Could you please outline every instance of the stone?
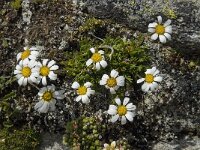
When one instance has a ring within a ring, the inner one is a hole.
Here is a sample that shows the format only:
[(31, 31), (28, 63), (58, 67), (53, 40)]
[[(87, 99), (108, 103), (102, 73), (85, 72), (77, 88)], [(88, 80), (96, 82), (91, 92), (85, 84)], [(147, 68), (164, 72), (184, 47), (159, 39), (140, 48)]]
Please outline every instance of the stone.
[(173, 32), (172, 36), (172, 40), (166, 44), (177, 50), (178, 50), (184, 54), (189, 55), (196, 55), (200, 54), (200, 46), (199, 48), (200, 42), (200, 0), (103, 0), (99, 1), (93, 0), (84, 0), (83, 10), (97, 18), (104, 19), (110, 19), (114, 20), (119, 23), (123, 24), (133, 29), (138, 30), (142, 32), (148, 32), (148, 24), (156, 20), (158, 15), (160, 15), (163, 17), (163, 21), (167, 20), (168, 18), (172, 20)]

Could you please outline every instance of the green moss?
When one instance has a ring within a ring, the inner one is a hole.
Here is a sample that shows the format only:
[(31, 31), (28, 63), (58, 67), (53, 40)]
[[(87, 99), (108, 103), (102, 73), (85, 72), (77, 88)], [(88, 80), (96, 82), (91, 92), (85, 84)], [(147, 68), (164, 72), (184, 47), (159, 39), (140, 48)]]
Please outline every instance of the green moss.
[(3, 150), (36, 150), (36, 148), (39, 144), (40, 140), (38, 135), (35, 131), (31, 129), (15, 130), (9, 130), (5, 128), (5, 129), (0, 130), (0, 149)]
[[(141, 74), (145, 71), (148, 66), (149, 61), (149, 57), (146, 52), (146, 48), (143, 44), (143, 37), (141, 36), (136, 39), (126, 40), (124, 40), (120, 37), (111, 37), (107, 36), (104, 40), (103, 42), (95, 39), (85, 38), (83, 38), (80, 42), (80, 51), (66, 52), (66, 58), (67, 60), (61, 63), (65, 66), (64, 69), (69, 77), (79, 81), (82, 82), (90, 81), (94, 83), (98, 80), (98, 82), (101, 78), (103, 73), (108, 73), (113, 69), (117, 69), (120, 73), (120, 74), (125, 76), (127, 80), (131, 82), (136, 80), (140, 74)], [(104, 69), (102, 69), (99, 71), (92, 69), (92, 65), (88, 67), (86, 67), (86, 61), (90, 58), (92, 54), (89, 49), (91, 48), (93, 47), (97, 50), (101, 49), (105, 51), (105, 58), (108, 63), (108, 66)], [(112, 47), (114, 51), (111, 57), (110, 58), (111, 52), (111, 47)]]
[(83, 25), (79, 27), (79, 32), (81, 33), (90, 31), (93, 32), (98, 28), (100, 28), (104, 26), (105, 26), (106, 22), (105, 24), (105, 21), (99, 19), (93, 18), (89, 18)]
[(19, 10), (22, 6), (21, 7), (22, 0), (15, 0), (11, 2), (11, 7), (14, 9)]
[(67, 123), (66, 130), (66, 134), (64, 137), (64, 143), (66, 143), (66, 144), (74, 149), (76, 148), (83, 149), (90, 149), (99, 150), (102, 148), (101, 143), (100, 139), (99, 141), (99, 135), (100, 137), (105, 130), (106, 129), (102, 126), (101, 125), (100, 120), (95, 117), (96, 116), (86, 117), (83, 116), (73, 121)]

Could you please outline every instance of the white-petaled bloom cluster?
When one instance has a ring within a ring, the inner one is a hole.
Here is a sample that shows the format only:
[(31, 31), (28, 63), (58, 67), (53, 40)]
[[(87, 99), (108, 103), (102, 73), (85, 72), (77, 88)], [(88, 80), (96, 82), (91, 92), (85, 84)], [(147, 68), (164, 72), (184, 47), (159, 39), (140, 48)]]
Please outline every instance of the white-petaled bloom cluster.
[(144, 82), (144, 83), (141, 88), (143, 88), (141, 89), (145, 92), (148, 92), (149, 90), (152, 91), (156, 90), (157, 86), (158, 88), (158, 83), (156, 82), (160, 82), (162, 81), (162, 77), (157, 75), (159, 74), (159, 70), (156, 69), (156, 67), (151, 68), (153, 69), (147, 69), (147, 72), (146, 70), (145, 75), (146, 73), (145, 78), (138, 79), (137, 82), (138, 83)]
[(106, 143), (105, 142), (103, 150), (119, 150), (116, 146), (116, 142), (114, 140), (110, 145)]
[(104, 55), (104, 51), (103, 50), (99, 50), (97, 53), (94, 48), (90, 48), (90, 51), (93, 53), (91, 58), (87, 60), (86, 65), (89, 66), (92, 64), (94, 65), (93, 68), (94, 69), (100, 70), (101, 67), (105, 68), (107, 66), (107, 62), (105, 60)]
[(29, 83), (37, 83), (37, 79), (39, 75), (39, 73), (37, 69), (35, 67), (37, 64), (38, 63), (34, 60), (30, 60), (26, 59), (23, 61), (21, 60), (17, 66), (16, 64), (16, 69), (14, 71), (14, 75), (15, 73), (17, 80), (18, 78), (18, 83), (21, 87), (21, 85), (26, 86), (28, 82)]
[(56, 91), (55, 90), (55, 86), (53, 85), (45, 87), (44, 87), (40, 89), (39, 93), (38, 93), (40, 101), (34, 106), (34, 109), (38, 111), (40, 113), (47, 113), (49, 111), (54, 111), (55, 109), (56, 99), (63, 99), (65, 97), (64, 94), (64, 90)]
[(117, 121), (117, 120), (121, 120), (121, 124), (123, 125), (126, 124), (127, 120), (125, 119), (127, 119), (131, 122), (132, 122), (134, 117), (135, 117), (136, 113), (135, 110), (136, 112), (136, 106), (131, 103), (129, 103), (129, 100), (131, 100), (127, 97), (125, 97), (122, 104), (121, 102), (122, 101), (118, 98), (115, 99), (115, 101), (117, 105), (118, 106), (112, 105), (110, 105), (108, 110), (107, 113), (113, 116), (112, 117), (112, 118), (109, 120), (113, 123)]
[(82, 87), (78, 82), (74, 82), (72, 85), (72, 87), (74, 90), (75, 88), (78, 95), (75, 100), (78, 102), (78, 101), (82, 100), (83, 103), (88, 104), (90, 101), (89, 97), (95, 93), (95, 91), (90, 88), (92, 85), (92, 83), (88, 82), (86, 82)]
[(110, 76), (106, 74), (103, 75), (102, 78), (99, 83), (101, 85), (106, 85), (104, 86), (108, 89), (110, 89), (111, 94), (115, 94), (117, 89), (121, 86), (124, 86), (125, 82), (125, 80), (124, 76), (119, 76), (119, 73), (115, 70), (113, 69), (110, 74)]
[(157, 40), (159, 37), (160, 42), (162, 43), (166, 43), (167, 39), (170, 40), (171, 40), (172, 28), (173, 27), (169, 24), (171, 24), (171, 20), (169, 18), (163, 25), (162, 22), (162, 17), (160, 16), (157, 17), (158, 21), (159, 22), (154, 22), (149, 24), (148, 27), (148, 31), (152, 33), (153, 35), (151, 37), (152, 40)]
[(48, 59), (43, 59), (42, 63), (40, 62), (38, 62), (37, 68), (39, 71), (39, 76), (38, 80), (40, 81), (42, 78), (42, 83), (43, 85), (47, 85), (47, 77), (51, 78), (49, 79), (52, 80), (56, 80), (57, 78), (57, 74), (54, 73), (55, 70), (59, 69), (59, 66), (58, 65), (54, 65), (57, 63), (53, 60), (49, 61)]
[(24, 51), (17, 54), (17, 61), (22, 60), (26, 60), (27, 59), (32, 60), (36, 60), (39, 54), (38, 49), (35, 47), (30, 47), (32, 48), (26, 47), (24, 47)]

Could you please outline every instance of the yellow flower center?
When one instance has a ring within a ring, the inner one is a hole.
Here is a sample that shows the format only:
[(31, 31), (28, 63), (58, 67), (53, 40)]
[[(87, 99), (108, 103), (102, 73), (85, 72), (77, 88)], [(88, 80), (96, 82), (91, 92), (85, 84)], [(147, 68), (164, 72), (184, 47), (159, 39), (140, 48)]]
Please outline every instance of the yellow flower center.
[(157, 25), (155, 30), (157, 34), (162, 35), (165, 33), (165, 27), (162, 25), (159, 24)]
[(21, 73), (22, 71), (22, 75), (27, 78), (28, 77), (31, 75), (31, 69), (28, 67), (23, 67)]
[(78, 88), (77, 93), (80, 95), (85, 95), (87, 92), (87, 88), (84, 86), (82, 86)]
[(154, 80), (154, 76), (151, 74), (146, 74), (145, 81), (148, 83), (152, 83)]
[(48, 67), (44, 66), (43, 65), (40, 69), (40, 74), (43, 76), (48, 76), (48, 75), (50, 71), (50, 69)]
[(42, 97), (44, 101), (45, 101), (49, 102), (53, 97), (53, 96), (52, 92), (48, 91), (46, 91), (43, 95)]
[(117, 82), (115, 78), (112, 77), (107, 80), (107, 85), (110, 87), (115, 87), (117, 84)]
[(103, 59), (102, 58), (101, 54), (97, 53), (94, 53), (91, 58), (94, 62), (99, 62)]
[(21, 57), (22, 60), (26, 59), (31, 53), (32, 52), (28, 49), (29, 50), (24, 50), (26, 51), (22, 52)]
[(118, 105), (117, 112), (120, 116), (126, 115), (125, 114), (127, 113), (127, 109), (126, 106), (122, 105), (120, 105), (119, 107)]

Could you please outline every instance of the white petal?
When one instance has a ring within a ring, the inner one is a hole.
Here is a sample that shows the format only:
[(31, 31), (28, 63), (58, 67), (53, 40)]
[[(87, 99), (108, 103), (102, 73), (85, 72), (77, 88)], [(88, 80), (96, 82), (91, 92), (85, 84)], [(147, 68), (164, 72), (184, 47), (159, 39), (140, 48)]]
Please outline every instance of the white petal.
[(124, 86), (125, 82), (125, 80), (124, 76), (120, 76), (116, 78), (117, 84), (119, 86)]
[(116, 115), (117, 114), (117, 110), (113, 109), (110, 109), (106, 112), (111, 115)]
[(87, 88), (92, 86), (92, 83), (91, 82), (87, 82), (83, 85), (86, 87), (87, 87)]
[(25, 66), (29, 66), (27, 65), (31, 62), (27, 59), (26, 59), (22, 61), (24, 67)]
[(43, 66), (46, 66), (47, 65), (48, 59), (43, 59), (43, 63), (42, 61)]
[(138, 79), (137, 82), (138, 83), (140, 83), (144, 81), (146, 79), (144, 78), (140, 78), (142, 79)]
[(160, 76), (158, 76), (154, 78), (154, 81), (159, 82), (161, 82), (163, 78)]
[(103, 61), (100, 61), (101, 66), (104, 68), (107, 66), (107, 62), (105, 60), (101, 60)]
[(117, 77), (119, 73), (115, 70), (113, 69), (110, 74), (111, 77), (116, 78)]
[(170, 25), (171, 24), (171, 20), (169, 19), (164, 23), (164, 27), (166, 27)]
[(124, 116), (123, 115), (121, 119), (121, 123), (122, 125), (126, 124), (127, 120), (126, 122), (126, 117)]
[(95, 53), (95, 49), (94, 48), (90, 48), (90, 51), (93, 53)]
[(37, 51), (31, 51), (31, 55), (33, 55), (37, 57), (39, 54), (39, 52)]
[(29, 48), (30, 47), (26, 46), (25, 45), (24, 50), (28, 50)]
[(63, 90), (59, 90), (61, 91), (55, 91), (56, 99), (64, 99), (65, 95), (64, 94), (65, 91)]
[(21, 86), (23, 83), (24, 77), (22, 77), (18, 80), (18, 84)]
[(131, 103), (130, 103), (126, 105), (127, 110), (132, 111), (136, 110), (136, 106)]
[(112, 94), (116, 94), (116, 92), (114, 88), (110, 88), (110, 93)]
[(35, 47), (31, 47), (30, 50), (32, 51), (36, 51), (39, 50)]
[(23, 77), (22, 74), (17, 74), (16, 77), (17, 79), (21, 79), (19, 78)]
[(169, 40), (171, 40), (171, 35), (168, 33), (164, 33), (164, 36)]
[(159, 85), (155, 82), (154, 81), (151, 85), (150, 83), (150, 87), (151, 91), (154, 91), (158, 86)]
[(28, 78), (24, 78), (23, 83), (22, 82), (23, 86), (25, 86), (27, 85)]
[(50, 103), (49, 107), (49, 111), (55, 111), (56, 107), (55, 108), (55, 104)]
[(89, 95), (94, 95), (95, 94), (95, 90), (88, 89), (86, 95), (91, 96)]
[(129, 102), (130, 98), (126, 97), (125, 96), (123, 103), (123, 105), (125, 105)]
[(168, 26), (166, 27), (165, 28), (165, 32), (169, 33), (170, 35), (172, 32), (172, 26)]
[(121, 105), (121, 100), (118, 98), (116, 98), (115, 101), (118, 105)]
[(35, 60), (36, 58), (36, 56), (34, 55), (29, 55), (29, 57), (28, 58), (32, 60)]
[(161, 43), (166, 43), (166, 37), (163, 35), (159, 35), (159, 39)]
[(37, 79), (33, 76), (31, 74), (30, 78), (32, 82), (36, 83), (37, 81)]
[(49, 68), (55, 64), (56, 62), (53, 60), (51, 60), (48, 64), (48, 66)]
[(148, 26), (148, 28), (154, 28), (158, 25), (155, 21), (154, 23), (150, 23)]
[(21, 57), (22, 52), (21, 52), (17, 54), (17, 61), (19, 61)]
[(43, 85), (47, 85), (47, 81), (45, 76), (43, 77), (42, 78), (42, 83)]
[(14, 70), (14, 74), (21, 74), (21, 71), (17, 70)]
[(142, 86), (141, 89), (142, 87), (142, 91), (147, 92), (149, 89), (149, 84), (145, 82)]
[(80, 95), (76, 97), (75, 101), (79, 102), (81, 100), (82, 96), (80, 96)]
[(148, 28), (148, 32), (153, 33), (155, 33), (155, 29), (153, 28)]
[(154, 33), (151, 37), (152, 40), (156, 40), (158, 38), (158, 34), (156, 33)]
[(92, 59), (88, 59), (86, 63), (86, 66), (90, 66), (93, 62), (93, 60)]
[(100, 70), (100, 63), (98, 61), (96, 64), (96, 69), (99, 70)]
[(127, 112), (125, 116), (126, 116), (126, 117), (131, 123), (133, 120), (133, 116), (129, 113)]
[(50, 67), (50, 70), (55, 70), (59, 69), (59, 66), (57, 65), (52, 65), (54, 66)]
[(56, 74), (52, 71), (51, 70), (48, 76), (51, 80), (56, 80), (57, 78), (57, 74)]
[(102, 55), (104, 54), (104, 51), (103, 50), (99, 50), (98, 53)]
[(22, 67), (20, 65), (16, 65), (16, 70), (22, 70)]
[(72, 85), (71, 87), (74, 89), (78, 89), (80, 86), (80, 84), (79, 83), (75, 81)]
[(38, 112), (43, 113), (47, 113), (47, 112), (49, 108), (49, 103), (48, 102), (44, 102), (42, 106), (42, 108), (41, 106), (38, 110)]
[(37, 103), (36, 104), (34, 107), (35, 111), (36, 110), (41, 107), (44, 103), (44, 102), (45, 101), (41, 100)]
[(152, 67), (152, 70), (151, 68), (149, 74), (153, 74), (152, 75), (155, 73), (156, 69), (156, 67)]
[(87, 95), (83, 95), (82, 98), (82, 102), (86, 104), (88, 104), (90, 101)]
[(159, 70), (156, 70), (153, 75), (154, 76), (158, 74), (159, 72)]
[(158, 19), (158, 23), (161, 24), (162, 22), (162, 18), (163, 17), (159, 16), (156, 18)]
[(113, 105), (109, 105), (109, 109), (112, 109), (117, 110), (117, 106)]
[(99, 84), (101, 85), (105, 85), (107, 82), (107, 80), (100, 80)]
[(113, 123), (117, 121), (119, 117), (118, 113), (117, 115), (113, 116), (112, 115), (111, 122)]

